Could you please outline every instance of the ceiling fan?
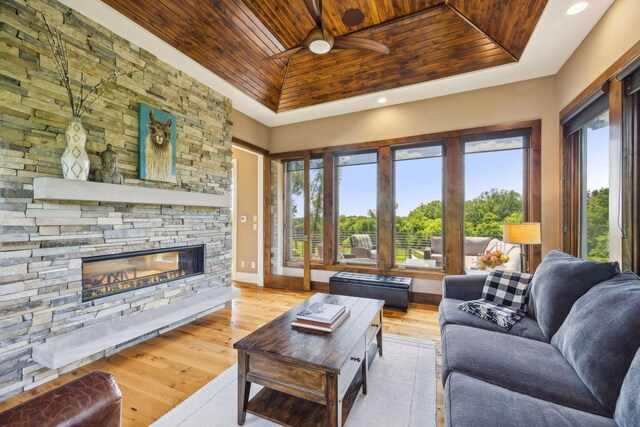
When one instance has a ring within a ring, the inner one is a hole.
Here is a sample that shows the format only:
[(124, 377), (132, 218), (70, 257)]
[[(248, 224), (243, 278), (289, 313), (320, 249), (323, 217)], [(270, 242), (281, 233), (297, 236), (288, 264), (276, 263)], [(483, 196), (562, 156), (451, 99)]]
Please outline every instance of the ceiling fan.
[(316, 24), (314, 28), (310, 30), (305, 39), (296, 46), (285, 51), (269, 57), (269, 59), (280, 59), (291, 56), (295, 54), (303, 49), (307, 49), (315, 54), (325, 54), (329, 52), (334, 48), (339, 49), (347, 49), (366, 50), (384, 54), (390, 53), (388, 46), (373, 40), (364, 38), (347, 36), (340, 36), (334, 37), (328, 30), (324, 28), (322, 20), (322, 0), (304, 0), (305, 5)]

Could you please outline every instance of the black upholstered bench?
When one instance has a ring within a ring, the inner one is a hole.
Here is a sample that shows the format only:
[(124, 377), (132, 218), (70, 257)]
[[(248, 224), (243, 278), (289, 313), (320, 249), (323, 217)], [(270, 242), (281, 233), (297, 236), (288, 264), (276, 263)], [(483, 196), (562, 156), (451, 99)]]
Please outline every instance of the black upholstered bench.
[(410, 297), (412, 289), (412, 278), (407, 277), (389, 276), (344, 272), (340, 272), (330, 277), (330, 293), (342, 295), (376, 299), (385, 300), (385, 306), (397, 308), (407, 311), (409, 306)]

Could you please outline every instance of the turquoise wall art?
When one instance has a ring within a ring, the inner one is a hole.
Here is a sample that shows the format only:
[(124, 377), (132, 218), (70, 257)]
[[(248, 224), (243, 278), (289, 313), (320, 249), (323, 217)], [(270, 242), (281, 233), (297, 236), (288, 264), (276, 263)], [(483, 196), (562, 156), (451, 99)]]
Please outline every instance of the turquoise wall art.
[(176, 183), (176, 119), (174, 115), (151, 107), (141, 103), (139, 110), (139, 156), (140, 160), (139, 175), (141, 179), (147, 180)]

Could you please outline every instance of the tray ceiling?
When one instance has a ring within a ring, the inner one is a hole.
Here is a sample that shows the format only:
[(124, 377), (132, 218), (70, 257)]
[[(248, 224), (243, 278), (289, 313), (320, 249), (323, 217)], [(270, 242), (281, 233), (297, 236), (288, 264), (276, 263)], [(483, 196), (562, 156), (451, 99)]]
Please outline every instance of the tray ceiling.
[[(305, 50), (287, 59), (271, 60), (267, 58), (297, 45), (315, 25), (302, 0), (188, 0), (177, 2), (166, 0), (102, 0), (107, 4), (230, 83), (255, 100), (276, 112), (282, 112), (497, 66), (518, 62), (548, 0), (425, 0), (413, 1), (391, 0), (323, 0), (323, 24), (335, 35), (350, 35), (369, 38), (386, 44), (392, 50), (388, 56), (364, 51), (334, 49), (326, 55), (315, 55)], [(344, 11), (358, 7), (366, 16), (360, 25), (350, 28), (341, 21)]]

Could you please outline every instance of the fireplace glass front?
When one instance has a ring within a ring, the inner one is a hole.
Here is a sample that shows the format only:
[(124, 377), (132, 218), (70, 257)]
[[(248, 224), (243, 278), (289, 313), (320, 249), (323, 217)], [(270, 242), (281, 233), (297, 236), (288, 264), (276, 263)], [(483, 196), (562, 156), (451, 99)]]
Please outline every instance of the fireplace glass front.
[(173, 248), (88, 258), (83, 259), (82, 273), (83, 295), (83, 301), (91, 300), (97, 298), (191, 276), (203, 273), (204, 255), (204, 246), (192, 246), (191, 247)]

